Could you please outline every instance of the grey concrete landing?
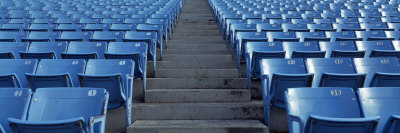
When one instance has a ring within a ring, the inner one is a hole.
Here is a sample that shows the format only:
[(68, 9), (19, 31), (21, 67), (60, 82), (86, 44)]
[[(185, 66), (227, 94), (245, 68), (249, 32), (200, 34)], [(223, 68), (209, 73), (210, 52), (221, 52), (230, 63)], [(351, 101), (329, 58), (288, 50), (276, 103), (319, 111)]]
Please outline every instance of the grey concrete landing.
[(136, 122), (128, 128), (128, 132), (143, 133), (259, 133), (263, 133), (267, 132), (265, 125), (261, 124), (257, 121), (253, 120), (163, 120), (159, 121), (145, 120), (141, 120)]
[(145, 102), (148, 103), (195, 103), (200, 102), (198, 103), (205, 102), (249, 102), (250, 93), (249, 90), (241, 89), (152, 89), (147, 91), (146, 92)]

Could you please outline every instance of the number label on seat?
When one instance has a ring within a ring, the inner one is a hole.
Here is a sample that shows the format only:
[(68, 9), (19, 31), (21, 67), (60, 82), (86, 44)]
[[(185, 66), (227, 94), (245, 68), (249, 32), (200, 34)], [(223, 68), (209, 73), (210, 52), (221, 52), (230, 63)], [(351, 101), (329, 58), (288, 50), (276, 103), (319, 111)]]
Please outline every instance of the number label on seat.
[(88, 92), (88, 96), (96, 96), (97, 92), (96, 90), (89, 90)]
[(341, 90), (331, 90), (330, 92), (332, 96), (341, 96), (342, 92), (341, 94)]

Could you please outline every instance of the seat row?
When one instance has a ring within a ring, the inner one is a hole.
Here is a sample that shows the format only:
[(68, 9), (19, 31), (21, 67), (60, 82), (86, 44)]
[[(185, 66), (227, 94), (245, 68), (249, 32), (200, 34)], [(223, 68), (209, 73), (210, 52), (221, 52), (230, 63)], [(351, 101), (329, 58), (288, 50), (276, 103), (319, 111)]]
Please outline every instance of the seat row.
[[(86, 62), (84, 59), (58, 59), (54, 60), (50, 59), (44, 59), (39, 62), (33, 59), (1, 59), (0, 68), (1, 80), (0, 85), (1, 87), (22, 88), (29, 88), (35, 92), (39, 88), (66, 87), (82, 87), (103, 88), (107, 90), (110, 95), (108, 105), (108, 109), (114, 109), (122, 106), (126, 108), (126, 122), (128, 127), (131, 123), (131, 112), (132, 98), (133, 80), (135, 79), (142, 78), (143, 84), (143, 89), (145, 90), (146, 81), (145, 76), (132, 60), (124, 59), (111, 59), (107, 60), (101, 59), (91, 59)], [(57, 115), (64, 115), (62, 114), (54, 114)]]
[(305, 60), (297, 58), (298, 59), (262, 59), (260, 62), (260, 74), (264, 105), (265, 103), (265, 121), (266, 125), (269, 125), (270, 106), (281, 108), (285, 108), (284, 92), (289, 88), (314, 87), (339, 87), (352, 88), (355, 92), (358, 88), (365, 87), (400, 87), (400, 63), (398, 58), (356, 58), (352, 59), (348, 58), (319, 58), (307, 59)]
[(360, 88), (356, 91), (354, 91), (350, 88), (333, 87), (329, 88), (289, 88), (285, 93), (285, 102), (286, 102), (289, 130), (292, 133), (322, 132), (327, 133), (349, 132), (368, 133), (393, 133), (398, 131), (400, 119), (399, 114), (400, 109), (397, 105), (400, 100), (399, 94), (400, 92), (400, 87), (382, 87)]
[(105, 132), (105, 126), (108, 103), (111, 99), (109, 93), (103, 88), (87, 88), (40, 88), (33, 92), (27, 88), (0, 88), (0, 105), (8, 108), (0, 110), (0, 133), (9, 133), (13, 132), (18, 133), (23, 133), (27, 132), (32, 133), (54, 132), (61, 133), (84, 132), (89, 133), (101, 133)]

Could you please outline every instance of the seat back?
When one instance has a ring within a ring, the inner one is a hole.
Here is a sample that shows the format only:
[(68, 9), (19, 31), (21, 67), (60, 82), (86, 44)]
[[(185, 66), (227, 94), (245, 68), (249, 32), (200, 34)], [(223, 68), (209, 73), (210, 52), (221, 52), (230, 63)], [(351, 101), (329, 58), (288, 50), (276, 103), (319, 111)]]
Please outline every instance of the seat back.
[(26, 88), (0, 88), (0, 106), (5, 108), (0, 111), (0, 124), (4, 129), (6, 133), (8, 133), (12, 132), (9, 126), (8, 127), (9, 124), (7, 120), (9, 118), (23, 119), (25, 114), (25, 112), (28, 108), (32, 93), (30, 89)]
[(359, 88), (358, 92), (358, 98), (360, 102), (361, 109), (365, 117), (376, 116), (376, 115), (380, 116), (380, 119), (377, 128), (376, 132), (379, 133), (383, 132), (385, 125), (390, 126), (388, 123), (390, 123), (390, 119), (392, 115), (400, 115), (400, 107), (396, 105), (400, 102), (400, 96), (398, 95), (400, 92), (400, 88), (384, 87), (372, 87), (370, 88)]
[[(104, 42), (70, 42), (68, 46), (67, 52), (65, 53), (70, 54), (77, 54), (76, 58), (80, 58), (79, 57), (78, 55), (85, 54), (92, 54), (94, 53), (98, 59), (104, 59), (104, 54), (106, 50), (107, 46), (108, 45)], [(94, 59), (96, 58), (92, 58), (90, 59)], [(63, 59), (65, 57), (64, 55)], [(73, 58), (75, 57), (70, 57)], [(87, 59), (86, 57), (85, 59)]]
[[(3, 59), (1, 60), (0, 61), (0, 66), (1, 70), (0, 71), (0, 75), (6, 75), (15, 74), (21, 86), (21, 87), (26, 88), (28, 87), (28, 85), (24, 74), (27, 73), (34, 73), (34, 72), (36, 69), (37, 64), (37, 60), (31, 59)], [(4, 87), (11, 87), (10, 84), (10, 82), (1, 82), (1, 86)]]
[(20, 42), (0, 42), (0, 58), (4, 59), (8, 59), (12, 58), (19, 59), (20, 57), (19, 52), (22, 51), (24, 52), (27, 51), (28, 45), (28, 43)]
[[(355, 63), (357, 73), (360, 73), (367, 74), (364, 85), (364, 87), (369, 87), (372, 83), (372, 81), (374, 77), (377, 73), (400, 73), (400, 63), (398, 59), (396, 58), (355, 58), (354, 61), (354, 65)], [(391, 84), (385, 84), (389, 86), (391, 85), (395, 85), (398, 84), (394, 81), (391, 81)]]
[[(51, 58), (55, 59), (61, 59), (61, 52), (65, 52), (67, 48), (67, 43), (65, 42), (32, 42), (29, 47), (27, 53), (50, 53), (54, 54), (54, 57)], [(21, 56), (21, 58), (29, 58), (42, 59), (42, 57), (32, 55), (34, 56)], [(49, 58), (51, 57), (46, 57)]]
[(389, 56), (396, 57), (399, 55), (388, 55), (380, 54), (374, 51), (385, 50), (394, 51), (394, 48), (390, 40), (383, 40), (379, 41), (358, 41), (357, 40), (356, 45), (359, 51), (360, 50), (366, 51), (366, 53), (365, 57), (380, 57)]
[(309, 42), (284, 42), (282, 43), (283, 47), (286, 52), (286, 58), (323, 58), (325, 57), (325, 53), (324, 51), (320, 51), (318, 44), (316, 41), (311, 41)]
[(357, 49), (353, 41), (338, 41), (334, 42), (319, 42), (319, 44), (321, 51), (326, 51), (326, 57), (352, 57), (350, 58), (364, 57), (364, 52), (362, 51), (357, 51)]
[[(62, 74), (69, 74), (69, 76), (72, 82), (72, 86), (75, 87), (79, 87), (79, 81), (77, 75), (79, 73), (83, 73), (85, 68), (86, 62), (85, 60), (81, 59), (59, 59), (55, 60), (51, 59), (44, 59), (39, 62), (38, 67), (35, 73), (35, 74), (39, 75), (43, 75)], [(65, 87), (63, 86), (51, 86), (54, 87)], [(49, 84), (48, 82), (47, 85)], [(40, 88), (42, 87), (37, 87)]]

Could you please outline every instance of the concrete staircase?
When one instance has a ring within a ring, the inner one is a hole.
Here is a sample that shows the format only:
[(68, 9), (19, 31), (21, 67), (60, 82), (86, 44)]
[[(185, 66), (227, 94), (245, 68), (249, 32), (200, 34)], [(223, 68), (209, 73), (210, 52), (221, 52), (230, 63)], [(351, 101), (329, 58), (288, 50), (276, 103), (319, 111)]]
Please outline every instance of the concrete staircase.
[[(134, 103), (132, 116), (134, 123), (126, 129), (128, 133), (263, 133), (267, 132), (267, 127), (261, 122), (263, 119), (263, 108), (262, 101), (258, 100), (251, 100), (250, 95), (250, 91), (246, 89), (246, 78), (238, 78), (238, 70), (230, 55), (230, 51), (225, 47), (225, 42), (219, 34), (218, 26), (213, 19), (212, 13), (208, 5), (207, 0), (185, 0), (185, 4), (174, 32), (171, 39), (168, 43), (168, 49), (163, 50), (163, 61), (157, 62), (155, 78), (148, 78), (144, 101)], [(112, 110), (114, 115), (121, 115), (116, 112), (123, 113), (123, 109), (119, 110)], [(106, 123), (108, 127), (119, 126), (119, 125)], [(108, 133), (115, 130), (107, 129)], [(141, 92), (133, 95), (140, 96)], [(141, 90), (135, 89), (134, 93)]]

